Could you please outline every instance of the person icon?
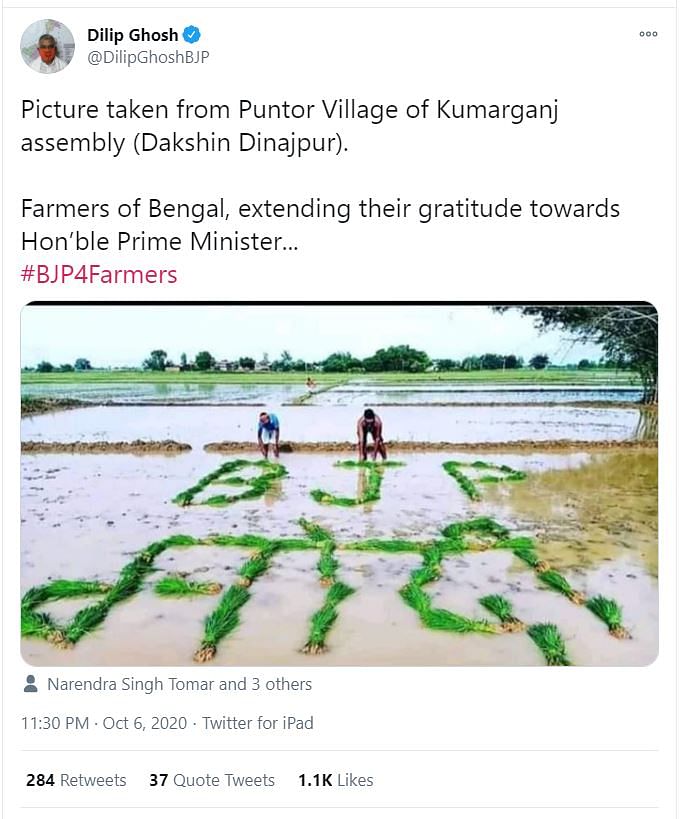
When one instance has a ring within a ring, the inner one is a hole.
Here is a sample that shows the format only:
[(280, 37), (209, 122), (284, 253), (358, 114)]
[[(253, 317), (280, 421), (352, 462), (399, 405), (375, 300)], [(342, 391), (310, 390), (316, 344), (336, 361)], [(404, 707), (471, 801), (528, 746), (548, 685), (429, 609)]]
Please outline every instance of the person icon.
[(24, 693), (37, 693), (38, 689), (35, 683), (35, 679), (34, 675), (29, 674), (26, 678), (26, 684), (24, 688)]

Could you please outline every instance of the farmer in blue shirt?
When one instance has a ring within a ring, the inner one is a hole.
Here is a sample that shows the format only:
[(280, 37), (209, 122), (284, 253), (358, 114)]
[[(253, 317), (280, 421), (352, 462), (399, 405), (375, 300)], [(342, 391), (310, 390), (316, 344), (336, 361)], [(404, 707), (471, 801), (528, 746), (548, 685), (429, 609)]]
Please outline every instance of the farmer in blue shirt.
[(279, 440), (280, 428), (279, 421), (276, 415), (272, 413), (262, 412), (259, 416), (259, 420), (257, 434), (259, 448), (264, 458), (268, 458), (269, 450), (269, 445), (273, 440), (273, 452), (275, 457), (279, 457)]

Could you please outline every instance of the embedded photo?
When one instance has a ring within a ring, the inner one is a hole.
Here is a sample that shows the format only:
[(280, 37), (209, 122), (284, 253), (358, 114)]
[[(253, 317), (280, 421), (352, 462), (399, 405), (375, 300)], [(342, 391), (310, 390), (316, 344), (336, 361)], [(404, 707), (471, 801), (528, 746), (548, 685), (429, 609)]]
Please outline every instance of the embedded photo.
[(21, 435), (21, 621), (23, 658), (34, 666), (640, 666), (655, 661), (658, 641), (657, 394), (658, 316), (650, 303), (332, 305), (108, 305), (30, 305), (22, 310)]

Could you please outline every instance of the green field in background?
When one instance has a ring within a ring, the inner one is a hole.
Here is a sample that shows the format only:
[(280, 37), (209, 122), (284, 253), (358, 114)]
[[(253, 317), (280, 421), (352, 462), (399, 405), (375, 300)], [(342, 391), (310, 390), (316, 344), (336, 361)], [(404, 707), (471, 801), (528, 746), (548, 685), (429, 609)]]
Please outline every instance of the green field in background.
[[(571, 384), (597, 386), (638, 386), (640, 382), (638, 375), (631, 371), (619, 371), (599, 369), (587, 370), (557, 368), (539, 371), (530, 369), (477, 371), (468, 372), (384, 373), (310, 373), (319, 387), (350, 382), (354, 384), (436, 384), (545, 385)], [(211, 372), (157, 372), (134, 370), (117, 370), (113, 371), (91, 371), (60, 373), (21, 373), (21, 381), (23, 385), (69, 384), (74, 385), (128, 383), (142, 383), (177, 385), (188, 384), (255, 385), (304, 385), (307, 377), (305, 373), (271, 373), (265, 372), (247, 373)]]

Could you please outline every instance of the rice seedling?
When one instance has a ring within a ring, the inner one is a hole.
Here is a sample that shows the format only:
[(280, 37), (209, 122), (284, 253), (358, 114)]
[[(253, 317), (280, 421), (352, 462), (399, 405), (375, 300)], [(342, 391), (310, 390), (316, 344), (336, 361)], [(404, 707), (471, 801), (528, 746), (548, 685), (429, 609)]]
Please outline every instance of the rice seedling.
[(36, 612), (30, 609), (21, 608), (21, 637), (32, 637), (48, 639), (50, 634), (57, 630), (57, 626), (53, 619), (46, 613)]
[(526, 546), (524, 546), (517, 548), (513, 548), (513, 554), (532, 568), (537, 567), (541, 562), (534, 548), (530, 548)]
[(55, 580), (48, 584), (30, 589), (22, 598), (21, 611), (21, 634), (25, 637), (39, 637), (59, 645), (65, 642), (63, 630), (47, 613), (34, 611), (38, 606), (51, 601), (84, 597), (98, 596), (108, 593), (112, 587), (108, 584), (97, 581), (65, 580)]
[(334, 546), (328, 541), (322, 548), (321, 556), (317, 564), (317, 568), (321, 577), (321, 585), (331, 586), (334, 581), (336, 571), (339, 566), (339, 562), (333, 557)]
[(189, 581), (182, 577), (177, 575), (171, 575), (160, 580), (154, 587), (156, 594), (163, 597), (177, 597), (177, 598), (198, 596), (213, 595), (220, 593), (223, 588), (221, 584), (214, 582), (199, 582)]
[(447, 461), (442, 464), (444, 469), (458, 484), (462, 490), (471, 500), (476, 501), (481, 500), (481, 495), (477, 489), (473, 481), (460, 471), (459, 466), (463, 466), (459, 462), (451, 461)]
[(478, 517), (467, 521), (451, 524), (444, 528), (442, 533), (446, 539), (457, 539), (461, 538), (466, 534), (476, 534), (491, 537), (498, 539), (506, 539), (509, 535), (507, 528), (499, 524), (491, 518), (487, 517)]
[(374, 470), (383, 468), (400, 467), (405, 466), (404, 462), (388, 460), (382, 461), (360, 461), (346, 460), (336, 462), (334, 466), (342, 468), (361, 468), (369, 470)]
[(185, 546), (191, 546), (196, 545), (202, 542), (196, 538), (185, 535), (173, 535), (162, 541), (163, 549), (170, 547)]
[[(271, 558), (278, 549), (274, 541), (256, 536), (248, 536), (248, 545), (255, 545), (259, 547), (239, 569), (239, 578), (225, 593), (216, 608), (206, 619), (204, 625), (204, 636), (201, 645), (194, 655), (194, 661), (204, 663), (213, 659), (216, 654), (219, 642), (239, 625), (239, 609), (246, 603), (250, 596), (248, 587), (269, 568)], [(240, 545), (244, 545), (245, 536), (237, 537)]]
[[(566, 579), (557, 571), (550, 569), (538, 574), (539, 578), (547, 585), (564, 595), (572, 602), (578, 605), (582, 605), (586, 599), (583, 594), (573, 589)], [(541, 562), (539, 561), (536, 567), (537, 572)]]
[[(442, 465), (447, 474), (454, 478), (464, 493), (472, 500), (476, 501), (481, 500), (481, 495), (476, 486), (477, 483), (496, 483), (522, 480), (527, 477), (526, 473), (514, 469), (506, 465), (497, 465), (481, 461), (476, 461), (469, 463), (454, 461), (446, 461)], [(502, 474), (486, 474), (472, 479), (461, 470), (465, 468), (479, 470), (492, 470)]]
[(336, 581), (330, 588), (327, 595), (326, 602), (329, 605), (336, 606), (352, 594), (353, 594), (355, 590), (340, 581)]
[(367, 472), (366, 486), (357, 498), (351, 498), (336, 496), (324, 490), (315, 489), (310, 492), (311, 497), (316, 501), (323, 504), (330, 504), (343, 507), (352, 507), (369, 503), (379, 500), (384, 468), (399, 467), (405, 465), (401, 462), (395, 461), (384, 461), (380, 463), (369, 461), (348, 461), (338, 461), (334, 465), (341, 468), (360, 468)]
[(357, 499), (342, 497), (337, 497), (323, 490), (315, 489), (310, 492), (311, 497), (317, 502), (321, 504), (332, 504), (338, 506), (351, 507), (367, 502), (366, 495), (362, 496), (364, 500), (360, 501)]
[(444, 540), (434, 541), (432, 545), (434, 545), (441, 550), (442, 554), (461, 554), (467, 551), (468, 547), (462, 539), (446, 539)]
[(510, 632), (523, 631), (525, 627), (524, 623), (514, 616), (511, 602), (500, 595), (490, 595), (482, 598), (479, 601), (481, 605), (497, 617), (503, 625), (503, 630)]
[(300, 538), (284, 538), (282, 539), (275, 539), (271, 541), (272, 546), (281, 551), (296, 551), (314, 549), (318, 548), (316, 543), (312, 540)]
[(535, 542), (532, 538), (524, 536), (519, 536), (515, 537), (511, 537), (501, 540), (495, 547), (509, 550), (524, 549), (526, 548), (531, 550), (535, 548)]
[(566, 666), (571, 665), (563, 639), (558, 629), (554, 624), (547, 623), (533, 624), (528, 628), (527, 633), (542, 653), (546, 660), (547, 665), (552, 666)]
[(230, 546), (250, 548), (262, 550), (266, 550), (274, 541), (261, 536), (246, 534), (240, 535), (210, 535), (204, 542), (211, 545), (224, 546)]
[(462, 541), (463, 532), (461, 523), (453, 523), (448, 525), (443, 529), (441, 531), (445, 539), (451, 540)]
[(411, 578), (412, 582), (419, 586), (423, 586), (436, 581), (440, 579), (441, 575), (441, 570), (439, 566), (424, 566), (414, 570), (411, 574)]
[(304, 518), (299, 518), (298, 523), (302, 528), (307, 536), (316, 543), (333, 540), (333, 536), (319, 525)]
[(618, 603), (612, 599), (608, 599), (602, 596), (597, 596), (587, 600), (586, 605), (588, 609), (607, 625), (610, 633), (618, 639), (630, 639), (631, 635), (623, 625), (623, 619), (622, 610)]
[(508, 600), (500, 595), (489, 595), (480, 599), (480, 604), (489, 611), (503, 621), (515, 619), (512, 614), (512, 605)]
[(97, 581), (67, 580), (56, 580), (51, 583), (48, 588), (49, 594), (49, 599), (54, 600), (81, 597), (95, 595), (100, 595), (108, 592), (111, 588), (110, 584)]
[(97, 581), (67, 580), (56, 580), (46, 585), (32, 588), (22, 599), (22, 608), (32, 608), (43, 603), (50, 601), (96, 595), (100, 595), (107, 592), (111, 589), (111, 585)]
[(330, 533), (317, 525), (301, 518), (300, 523), (305, 531), (320, 548), (320, 556), (317, 566), (320, 576), (321, 585), (328, 588), (324, 603), (321, 608), (312, 615), (310, 622), (310, 629), (307, 641), (301, 652), (315, 654), (327, 651), (326, 640), (328, 633), (337, 619), (336, 606), (355, 591), (335, 578), (340, 564), (334, 555), (336, 545)]
[(247, 589), (237, 585), (232, 585), (226, 592), (213, 612), (207, 616), (204, 622), (204, 633), (201, 645), (194, 655), (194, 660), (199, 663), (204, 663), (213, 659), (217, 651), (217, 646), (221, 640), (235, 629), (239, 623), (239, 610), (249, 599), (250, 593)]
[(49, 599), (48, 592), (48, 585), (42, 585), (33, 587), (26, 592), (23, 597), (21, 603), (22, 610), (31, 610), (42, 603)]
[(480, 477), (479, 481), (485, 483), (497, 483), (507, 481), (517, 481), (526, 479), (527, 473), (514, 469), (506, 465), (495, 465), (479, 461), (471, 464), (475, 469), (496, 470), (502, 474), (498, 475), (487, 474)]
[(424, 613), (431, 608), (431, 599), (420, 587), (415, 581), (411, 581), (405, 586), (400, 589), (399, 594), (406, 603), (420, 614)]
[(471, 533), (475, 533), (497, 538), (506, 538), (509, 533), (508, 529), (489, 517), (478, 517), (464, 522), (460, 525), (462, 534)]
[(238, 573), (241, 580), (239, 581), (242, 585), (247, 586), (251, 585), (256, 579), (266, 571), (269, 565), (269, 560), (267, 555), (261, 553), (257, 553), (248, 559), (241, 567)]
[[(287, 470), (280, 464), (270, 462), (266, 460), (252, 461), (241, 459), (235, 459), (224, 463), (217, 469), (202, 478), (193, 486), (174, 497), (173, 502), (182, 506), (192, 505), (197, 495), (211, 485), (219, 484), (237, 486), (246, 486), (250, 487), (237, 495), (213, 495), (197, 503), (201, 505), (220, 506), (230, 505), (239, 501), (256, 498), (264, 495), (274, 482), (287, 475)], [(250, 479), (229, 474), (247, 467), (255, 467), (261, 470), (261, 474)]]
[(327, 648), (325, 641), (325, 637), (337, 618), (337, 613), (334, 608), (324, 606), (313, 614), (310, 623), (310, 630), (307, 642), (300, 651), (306, 654), (316, 654), (325, 652)]
[(354, 593), (354, 589), (341, 582), (337, 581), (329, 587), (323, 606), (311, 616), (310, 629), (306, 644), (302, 649), (302, 653), (317, 654), (327, 651), (327, 645), (326, 640), (329, 633), (338, 616), (337, 607), (342, 601)]
[(444, 556), (444, 553), (440, 547), (435, 543), (422, 551), (423, 567), (433, 570), (439, 575), (441, 574), (441, 563)]
[(422, 587), (439, 579), (442, 573), (441, 563), (446, 553), (445, 548), (439, 543), (435, 543), (422, 551), (423, 565), (411, 572), (409, 583), (400, 590), (400, 595), (405, 602), (418, 613), (421, 621), (427, 628), (463, 633), (473, 632), (484, 633), (501, 633), (502, 628), (483, 620), (473, 620), (447, 610), (432, 608), (432, 600)]
[(370, 539), (348, 543), (342, 547), (346, 550), (369, 551), (378, 551), (390, 553), (407, 553), (420, 552), (421, 548), (419, 544), (409, 541), (398, 539), (386, 540)]
[(465, 633), (478, 633), (497, 634), (503, 632), (501, 627), (484, 620), (473, 620), (450, 611), (441, 609), (430, 609), (421, 614), (421, 621), (429, 628), (436, 630), (440, 630), (449, 631), (462, 634)]
[(100, 602), (87, 607), (78, 611), (64, 631), (66, 639), (64, 647), (68, 644), (75, 644), (85, 635), (95, 630), (107, 617), (110, 606), (106, 600)]

